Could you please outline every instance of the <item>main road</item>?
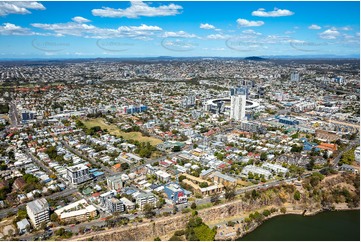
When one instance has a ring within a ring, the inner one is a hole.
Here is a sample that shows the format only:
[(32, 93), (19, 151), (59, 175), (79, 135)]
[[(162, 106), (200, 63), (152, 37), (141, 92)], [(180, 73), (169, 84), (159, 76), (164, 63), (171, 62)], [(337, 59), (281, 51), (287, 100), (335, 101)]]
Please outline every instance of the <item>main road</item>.
[(17, 126), (19, 123), (19, 117), (16, 106), (16, 101), (13, 97), (13, 93), (10, 95), (12, 95), (12, 99), (9, 103), (9, 117), (11, 125), (11, 127), (17, 127)]
[[(50, 195), (44, 197), (44, 198), (49, 199), (63, 198), (72, 194), (78, 191), (78, 189), (76, 188), (71, 188), (67, 189), (66, 189), (60, 192), (54, 193)], [(26, 204), (22, 204), (18, 206), (14, 208), (15, 207), (5, 209), (1, 209), (0, 212), (0, 219), (1, 219), (7, 216), (7, 214), (11, 213), (15, 213), (19, 210), (18, 209), (26, 206)]]

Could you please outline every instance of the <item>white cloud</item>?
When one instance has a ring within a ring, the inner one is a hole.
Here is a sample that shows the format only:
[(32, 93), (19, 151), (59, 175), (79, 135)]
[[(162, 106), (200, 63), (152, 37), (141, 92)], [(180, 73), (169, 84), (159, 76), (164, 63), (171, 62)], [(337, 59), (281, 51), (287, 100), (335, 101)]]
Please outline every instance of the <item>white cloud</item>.
[(0, 27), (0, 35), (32, 35), (34, 34), (30, 29), (21, 27), (11, 23), (5, 23), (1, 26)]
[(180, 31), (176, 32), (165, 32), (162, 37), (166, 38), (169, 37), (175, 37), (190, 38), (194, 38), (198, 37), (194, 34), (190, 34), (184, 31)]
[(137, 38), (154, 35), (154, 32), (162, 31), (162, 28), (155, 26), (151, 26), (143, 24), (139, 26), (121, 26), (115, 29), (107, 28), (100, 28), (93, 25), (87, 24), (80, 22), (69, 22), (67, 23), (45, 24), (40, 23), (36, 23), (32, 24), (33, 27), (40, 28), (44, 30), (53, 31), (56, 36), (62, 36), (67, 35), (76, 36), (80, 36), (88, 38), (103, 38), (124, 37)]
[(289, 34), (294, 34), (296, 32), (294, 31), (285, 31), (284, 33), (288, 35)]
[(341, 27), (340, 30), (347, 31), (353, 30), (351, 29), (353, 28), (346, 26), (345, 27)]
[(291, 11), (286, 9), (278, 9), (276, 8), (272, 11), (266, 12), (265, 9), (261, 8), (257, 10), (252, 12), (252, 16), (263, 17), (275, 17), (290, 16), (294, 14), (295, 13)]
[(11, 14), (30, 14), (31, 12), (30, 13), (29, 9), (38, 10), (45, 10), (45, 8), (41, 3), (35, 2), (17, 2), (13, 1), (15, 2), (0, 2), (0, 16), (5, 16)]
[(217, 34), (210, 34), (212, 35), (208, 35), (206, 38), (208, 39), (217, 40), (230, 38), (232, 36), (227, 35)]
[(202, 29), (215, 29), (215, 26), (212, 25), (207, 23), (203, 24), (201, 22), (200, 27)]
[(119, 18), (123, 17), (132, 18), (136, 18), (142, 16), (150, 17), (159, 16), (172, 16), (180, 13), (179, 11), (183, 9), (182, 6), (173, 4), (165, 5), (161, 5), (157, 7), (152, 7), (147, 4), (140, 1), (131, 1), (131, 6), (125, 9), (117, 9), (106, 7), (101, 8), (103, 9), (93, 9), (91, 13), (95, 16), (106, 17)]
[(91, 22), (91, 21), (87, 19), (80, 16), (75, 16), (77, 17), (72, 18), (73, 21), (78, 23), (82, 23)]
[(354, 39), (355, 37), (351, 35), (344, 34), (343, 37), (346, 39)]
[(207, 50), (220, 51), (224, 51), (227, 49), (223, 48), (203, 48), (203, 50)]
[(262, 21), (251, 21), (244, 19), (237, 19), (237, 22), (239, 26), (244, 27), (256, 27), (261, 26), (265, 23)]
[(249, 29), (247, 30), (242, 31), (242, 33), (252, 35), (262, 35), (262, 34), (253, 30)]
[(336, 39), (340, 34), (337, 30), (333, 29), (329, 29), (325, 31), (320, 34), (320, 37), (323, 39)]
[(313, 24), (309, 26), (308, 29), (317, 30), (321, 29), (321, 27), (315, 24)]

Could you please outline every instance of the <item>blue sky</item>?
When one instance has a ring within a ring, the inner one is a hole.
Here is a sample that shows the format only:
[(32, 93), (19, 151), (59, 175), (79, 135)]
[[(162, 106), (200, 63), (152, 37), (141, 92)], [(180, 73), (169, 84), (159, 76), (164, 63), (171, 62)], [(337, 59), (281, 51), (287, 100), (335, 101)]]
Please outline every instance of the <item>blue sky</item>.
[(180, 2), (142, 2), (0, 2), (0, 58), (66, 58), (181, 56), (208, 56), (231, 57), (286, 55), (360, 55), (360, 2)]

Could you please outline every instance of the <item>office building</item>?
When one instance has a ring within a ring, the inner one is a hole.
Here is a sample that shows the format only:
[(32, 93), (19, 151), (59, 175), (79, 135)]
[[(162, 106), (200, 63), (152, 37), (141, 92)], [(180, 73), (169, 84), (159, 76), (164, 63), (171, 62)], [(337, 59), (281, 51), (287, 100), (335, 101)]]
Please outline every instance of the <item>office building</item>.
[(236, 121), (240, 121), (245, 119), (245, 113), (246, 99), (246, 95), (239, 95), (235, 96), (231, 96), (231, 105), (230, 118)]
[(292, 72), (291, 75), (291, 79), (292, 83), (294, 80), (296, 82), (300, 81), (300, 76), (298, 72)]
[(230, 88), (230, 96), (245, 95), (246, 95), (246, 98), (248, 98), (249, 92), (249, 88), (245, 86), (243, 87), (238, 87)]
[(40, 228), (41, 224), (50, 222), (49, 211), (49, 206), (47, 201), (45, 198), (41, 198), (31, 202), (27, 203), (26, 210), (31, 223), (32, 224), (34, 228)]
[(78, 165), (67, 167), (67, 177), (68, 179), (71, 183), (76, 185), (87, 181), (91, 179), (89, 172), (89, 168), (84, 164), (78, 164)]
[(195, 106), (196, 102), (196, 96), (194, 95), (191, 95), (184, 97), (182, 101), (182, 106), (187, 108), (190, 107)]
[(249, 132), (258, 133), (263, 133), (264, 129), (260, 123), (252, 122), (253, 121), (248, 121), (244, 120), (246, 121), (242, 121), (240, 126), (241, 130)]
[(148, 110), (148, 107), (144, 105), (137, 106), (129, 105), (131, 106), (127, 106), (123, 107), (123, 112), (126, 114), (131, 114), (144, 112)]
[(25, 123), (30, 120), (35, 120), (36, 118), (36, 113), (31, 111), (23, 111), (21, 114), (22, 122)]
[(276, 117), (280, 123), (288, 125), (299, 125), (299, 121), (295, 119), (293, 119), (289, 117)]

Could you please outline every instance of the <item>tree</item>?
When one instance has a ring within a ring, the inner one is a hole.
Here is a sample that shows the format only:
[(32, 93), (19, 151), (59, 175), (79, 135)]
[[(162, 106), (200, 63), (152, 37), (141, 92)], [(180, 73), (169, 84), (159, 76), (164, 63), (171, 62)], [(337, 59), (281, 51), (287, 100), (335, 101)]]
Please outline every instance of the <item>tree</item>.
[(47, 227), (47, 226), (46, 222), (42, 222), (40, 225), (40, 229), (43, 230)]
[(199, 185), (200, 188), (204, 188), (208, 187), (208, 183), (206, 182), (201, 182)]
[(225, 198), (228, 200), (230, 200), (234, 199), (236, 195), (235, 190), (234, 188), (230, 188), (226, 187), (225, 192)]
[(27, 213), (25, 209), (19, 209), (17, 213), (17, 220), (19, 221), (27, 217)]
[(263, 216), (267, 217), (272, 213), (270, 211), (266, 209), (267, 210), (265, 210), (262, 212)]
[(61, 228), (55, 231), (55, 235), (59, 236), (63, 236), (65, 232), (65, 229), (63, 228)]
[(56, 213), (52, 213), (54, 214), (51, 214), (50, 219), (52, 222), (57, 222), (58, 221), (58, 217)]
[(153, 205), (148, 203), (146, 204), (145, 204), (143, 208), (144, 214), (146, 218), (150, 218), (154, 216), (155, 214), (155, 212), (153, 210)]
[(179, 146), (174, 146), (172, 149), (173, 152), (177, 152), (181, 151), (181, 147)]
[(178, 207), (177, 206), (173, 206), (173, 214), (176, 214), (178, 211)]
[(211, 196), (210, 200), (212, 203), (216, 205), (217, 204), (220, 202), (219, 197), (216, 193), (215, 195)]
[(298, 153), (302, 151), (303, 147), (302, 146), (294, 145), (293, 145), (291, 149), (291, 152), (298, 152)]
[(182, 175), (181, 174), (178, 178), (178, 181), (181, 183), (185, 178), (186, 180), (186, 176)]
[(14, 232), (15, 233), (14, 229), (10, 229), (9, 228), (8, 233), (10, 236), (14, 236)]
[(263, 161), (267, 160), (267, 153), (266, 152), (262, 152), (260, 156), (260, 160)]
[(171, 241), (181, 241), (182, 239), (178, 236), (174, 235), (168, 240)]
[(128, 167), (130, 167), (128, 163), (124, 162), (126, 163), (122, 163), (121, 165), (121, 169), (124, 171), (128, 169), (130, 168)]
[(234, 227), (235, 223), (234, 221), (228, 221), (226, 225), (230, 227)]
[(279, 210), (284, 214), (285, 214), (287, 210), (285, 207), (283, 207)]
[(194, 201), (191, 205), (191, 209), (196, 209), (197, 207), (196, 203)]
[(298, 201), (299, 201), (301, 196), (299, 191), (297, 189), (294, 194), (294, 199)]

